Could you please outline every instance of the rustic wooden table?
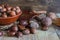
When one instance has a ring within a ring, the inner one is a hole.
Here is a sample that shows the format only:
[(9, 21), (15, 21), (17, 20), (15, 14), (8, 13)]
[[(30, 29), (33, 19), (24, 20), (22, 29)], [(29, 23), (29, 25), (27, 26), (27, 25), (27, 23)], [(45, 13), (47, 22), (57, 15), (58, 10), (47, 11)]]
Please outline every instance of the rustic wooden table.
[(57, 35), (55, 30), (53, 26), (51, 26), (50, 25), (49, 30), (45, 31), (39, 30), (37, 30), (36, 34), (33, 34), (25, 35), (22, 37), (17, 38), (15, 37), (10, 37), (4, 36), (0, 37), (0, 40), (59, 40), (59, 37)]

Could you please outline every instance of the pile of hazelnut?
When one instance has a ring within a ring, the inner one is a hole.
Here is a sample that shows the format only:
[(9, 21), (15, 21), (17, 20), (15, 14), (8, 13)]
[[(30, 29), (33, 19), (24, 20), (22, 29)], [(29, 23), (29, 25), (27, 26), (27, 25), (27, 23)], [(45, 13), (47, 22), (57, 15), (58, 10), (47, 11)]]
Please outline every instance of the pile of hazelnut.
[(7, 4), (3, 5), (0, 5), (0, 17), (1, 17), (5, 18), (14, 16), (18, 14), (20, 14), (18, 13), (22, 11), (20, 9), (19, 6), (14, 7), (10, 6)]

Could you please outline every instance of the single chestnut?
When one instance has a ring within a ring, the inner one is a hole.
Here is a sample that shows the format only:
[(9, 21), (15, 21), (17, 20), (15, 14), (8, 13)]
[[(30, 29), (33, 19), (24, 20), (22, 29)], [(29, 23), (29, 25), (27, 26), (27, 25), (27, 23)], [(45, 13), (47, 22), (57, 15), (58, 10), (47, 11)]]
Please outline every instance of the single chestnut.
[(30, 32), (33, 34), (37, 33), (36, 32), (36, 29), (34, 28), (30, 28)]
[(16, 8), (13, 8), (13, 11), (16, 11)]
[(47, 16), (54, 20), (57, 18), (55, 13), (53, 12), (51, 12), (47, 14)]
[(16, 32), (10, 31), (8, 31), (7, 35), (8, 33), (8, 36), (15, 36)]
[(9, 12), (12, 8), (13, 7), (7, 7), (7, 9)]
[(8, 10), (5, 8), (4, 8), (0, 11), (5, 12)]
[(18, 29), (17, 25), (13, 25), (11, 28), (12, 31), (17, 32), (18, 30)]
[(17, 32), (16, 35), (16, 37), (22, 37), (23, 35), (23, 33), (21, 32)]
[(7, 18), (7, 14), (5, 13), (3, 13), (2, 16), (3, 18)]
[(2, 8), (2, 6), (0, 6), (0, 11)]
[(29, 23), (30, 23), (30, 27), (34, 28), (38, 28), (39, 26), (38, 22), (34, 20), (30, 20)]
[(28, 24), (27, 20), (21, 20), (20, 23), (22, 25), (27, 26)]
[(42, 25), (49, 26), (52, 24), (52, 19), (50, 17), (46, 17), (44, 18), (43, 18), (41, 22), (42, 22)]
[(20, 9), (20, 7), (18, 6), (16, 6), (16, 9)]
[(1, 32), (0, 30), (0, 36), (4, 35), (3, 34), (2, 30)]
[(10, 15), (13, 16), (17, 15), (16, 14), (16, 12), (15, 11), (11, 11)]
[(30, 30), (28, 29), (26, 29), (21, 32), (24, 32), (22, 33), (26, 35), (30, 34)]
[(43, 26), (41, 29), (45, 31), (48, 30), (48, 26)]
[(20, 8), (19, 10), (18, 8), (16, 11), (17, 14), (21, 12)]
[(19, 6), (16, 6), (16, 12), (17, 14), (21, 12), (21, 10)]

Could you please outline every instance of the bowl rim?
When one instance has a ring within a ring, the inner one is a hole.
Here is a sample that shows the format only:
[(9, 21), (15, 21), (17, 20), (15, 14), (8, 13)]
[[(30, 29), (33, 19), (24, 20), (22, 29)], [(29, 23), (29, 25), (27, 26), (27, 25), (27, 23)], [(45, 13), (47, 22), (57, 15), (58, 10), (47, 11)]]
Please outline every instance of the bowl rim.
[(22, 12), (19, 12), (18, 14), (12, 17), (8, 17), (6, 18), (0, 17), (0, 19), (8, 19), (16, 17), (22, 14)]

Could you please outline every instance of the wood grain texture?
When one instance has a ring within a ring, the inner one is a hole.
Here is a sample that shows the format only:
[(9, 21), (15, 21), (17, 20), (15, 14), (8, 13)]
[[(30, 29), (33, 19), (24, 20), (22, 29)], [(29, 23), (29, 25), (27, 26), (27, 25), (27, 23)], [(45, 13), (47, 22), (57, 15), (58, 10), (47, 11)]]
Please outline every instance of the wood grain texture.
[(49, 27), (49, 30), (48, 31), (44, 31), (38, 30), (37, 29), (36, 34), (23, 35), (23, 37), (15, 38), (17, 37), (9, 37), (5, 36), (4, 35), (3, 40), (59, 40), (59, 39), (54, 28), (53, 27)]

